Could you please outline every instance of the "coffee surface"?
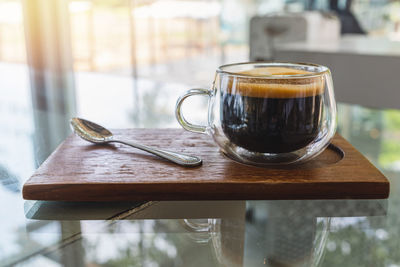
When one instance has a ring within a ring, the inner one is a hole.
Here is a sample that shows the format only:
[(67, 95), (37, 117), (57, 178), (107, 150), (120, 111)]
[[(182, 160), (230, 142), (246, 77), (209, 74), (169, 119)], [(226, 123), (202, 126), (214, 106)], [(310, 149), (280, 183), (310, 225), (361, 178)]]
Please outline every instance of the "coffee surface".
[(266, 67), (264, 68), (257, 68), (250, 70), (239, 72), (236, 74), (245, 76), (230, 76), (225, 79), (222, 86), (226, 88), (227, 93), (238, 94), (245, 96), (258, 97), (288, 98), (293, 97), (303, 97), (323, 94), (325, 81), (323, 76), (319, 75), (313, 76), (311, 72), (283, 67)]
[(247, 75), (263, 77), (268, 76), (275, 76), (279, 75), (281, 76), (286, 75), (284, 76), (291, 75), (297, 75), (312, 74), (312, 72), (306, 71), (304, 70), (285, 67), (258, 67), (260, 68), (255, 68), (248, 70), (238, 72), (238, 74), (243, 74)]
[[(306, 146), (316, 138), (319, 132), (322, 112), (322, 95), (324, 88), (324, 82), (322, 76), (298, 79), (287, 79), (283, 76), (283, 79), (259, 79), (230, 77), (222, 83), (221, 94), (221, 122), (224, 133), (234, 144), (254, 152), (271, 153), (283, 153), (295, 151)], [(270, 75), (297, 75), (292, 73), (301, 71), (294, 68), (265, 68), (255, 69), (250, 74), (259, 76), (267, 71)], [(249, 74), (247, 70), (245, 74)]]

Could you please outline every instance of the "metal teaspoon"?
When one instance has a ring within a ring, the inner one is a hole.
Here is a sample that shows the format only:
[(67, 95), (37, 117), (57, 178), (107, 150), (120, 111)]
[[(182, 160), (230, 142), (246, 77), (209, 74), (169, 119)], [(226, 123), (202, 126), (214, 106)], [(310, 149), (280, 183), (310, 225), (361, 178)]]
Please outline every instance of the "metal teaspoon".
[(165, 159), (169, 160), (177, 164), (187, 167), (193, 167), (198, 166), (202, 164), (202, 160), (198, 157), (185, 155), (174, 152), (172, 152), (146, 146), (128, 141), (114, 139), (113, 135), (110, 131), (103, 127), (97, 124), (90, 121), (79, 118), (73, 118), (70, 120), (70, 124), (74, 132), (83, 139), (90, 142), (98, 144), (110, 143), (113, 142), (120, 143), (131, 146), (135, 148), (143, 150), (158, 156)]

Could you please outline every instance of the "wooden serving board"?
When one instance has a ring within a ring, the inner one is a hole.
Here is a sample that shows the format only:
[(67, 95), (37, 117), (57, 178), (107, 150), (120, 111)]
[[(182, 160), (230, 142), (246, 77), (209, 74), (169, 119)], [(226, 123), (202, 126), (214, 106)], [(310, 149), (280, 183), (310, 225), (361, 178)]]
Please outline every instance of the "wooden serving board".
[(229, 200), (262, 199), (341, 199), (345, 198), (362, 199), (372, 199), (387, 198), (389, 194), (389, 181), (366, 158), (337, 133), (331, 146), (316, 158), (305, 164), (288, 168), (266, 168), (243, 165), (228, 158), (220, 152), (209, 136), (192, 133), (178, 129), (128, 129), (112, 131), (119, 137), (129, 140), (140, 140), (141, 143), (178, 152), (200, 156), (203, 160), (203, 165), (195, 168), (185, 168), (152, 155), (124, 145), (95, 145), (71, 135), (57, 148), (24, 185), (23, 190), (23, 198), (34, 200), (81, 201), (126, 201), (149, 200)]

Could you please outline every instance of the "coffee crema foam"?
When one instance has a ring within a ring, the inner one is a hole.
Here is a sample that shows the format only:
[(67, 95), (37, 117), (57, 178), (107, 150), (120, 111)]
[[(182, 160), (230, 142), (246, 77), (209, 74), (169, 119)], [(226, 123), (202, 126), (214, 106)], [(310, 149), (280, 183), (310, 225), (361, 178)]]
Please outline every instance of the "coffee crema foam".
[(308, 71), (296, 69), (285, 67), (259, 67), (261, 68), (256, 68), (244, 71), (238, 72), (238, 74), (242, 74), (254, 76), (261, 76), (259, 77), (266, 76), (287, 75), (296, 75), (313, 74), (313, 73)]
[[(239, 77), (229, 76), (226, 87), (227, 93), (240, 95), (244, 96), (264, 98), (298, 98), (319, 95), (324, 92), (325, 84), (325, 80), (323, 76), (309, 77), (301, 77), (301, 75), (308, 74), (313, 74), (313, 72), (285, 67), (264, 67), (238, 72), (235, 74), (242, 75), (249, 75), (253, 77)], [(284, 78), (288, 75), (299, 75), (299, 78)], [(279, 78), (272, 76), (280, 76)]]

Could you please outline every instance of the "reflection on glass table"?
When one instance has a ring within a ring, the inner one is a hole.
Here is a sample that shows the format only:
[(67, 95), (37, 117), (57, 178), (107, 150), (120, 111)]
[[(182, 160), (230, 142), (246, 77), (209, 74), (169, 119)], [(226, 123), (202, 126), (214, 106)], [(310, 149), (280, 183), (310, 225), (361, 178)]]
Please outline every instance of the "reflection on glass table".
[[(384, 225), (387, 206), (387, 200), (299, 200), (298, 201), (182, 201), (135, 203), (77, 203), (29, 201), (25, 202), (27, 218), (32, 220), (27, 225), (27, 231), (32, 236), (39, 236), (51, 235), (59, 237), (59, 241), (29, 257), (31, 261), (39, 257), (50, 257), (54, 254), (73, 255), (83, 263), (95, 263), (101, 266), (108, 266), (114, 260), (116, 265), (124, 261), (139, 267), (143, 262), (156, 263), (160, 266), (165, 262), (180, 266), (185, 266), (190, 263), (187, 254), (192, 254), (192, 260), (198, 260), (198, 266), (309, 266), (319, 266), (325, 255), (329, 241), (341, 227), (351, 226), (358, 230), (364, 230), (357, 222), (373, 222), (375, 227)], [(106, 221), (99, 221), (99, 215), (106, 216), (113, 208), (115, 213), (119, 208), (127, 210), (110, 218)], [(108, 241), (110, 255), (100, 255)], [(82, 244), (89, 249), (73, 254), (68, 254), (67, 250), (80, 251)], [(138, 257), (144, 261), (139, 263), (129, 262)], [(158, 250), (160, 254), (156, 257), (153, 253)], [(123, 251), (132, 253), (124, 255)], [(58, 226), (63, 231), (57, 231)], [(135, 252), (139, 247), (141, 251)]]

